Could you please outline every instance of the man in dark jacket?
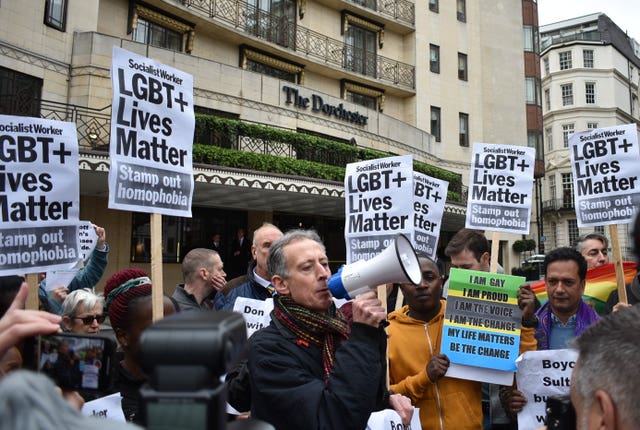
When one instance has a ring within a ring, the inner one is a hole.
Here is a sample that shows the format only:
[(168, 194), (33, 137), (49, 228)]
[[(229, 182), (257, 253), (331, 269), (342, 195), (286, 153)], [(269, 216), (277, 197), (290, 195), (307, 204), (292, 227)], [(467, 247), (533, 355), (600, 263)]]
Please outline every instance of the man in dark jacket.
[(216, 310), (233, 310), (236, 298), (241, 297), (245, 297), (258, 300), (264, 300), (271, 297), (274, 292), (267, 270), (267, 258), (271, 244), (282, 236), (282, 232), (274, 225), (269, 223), (265, 223), (254, 232), (251, 253), (254, 260), (250, 266), (247, 275), (233, 279), (229, 282), (227, 286), (217, 293), (213, 303)]
[(400, 415), (405, 426), (410, 423), (413, 409), (408, 398), (397, 394), (389, 395), (385, 385), (386, 354), (386, 334), (379, 324), (386, 319), (386, 311), (373, 292), (364, 293), (352, 302), (350, 318), (335, 307), (327, 283), (331, 274), (324, 246), (314, 231), (295, 230), (289, 232), (271, 245), (268, 261), (268, 268), (273, 286), (277, 289), (271, 324), (255, 333), (250, 339), (248, 365), (251, 384), (252, 417), (269, 422), (279, 430), (296, 429), (365, 429), (370, 413), (391, 405)]

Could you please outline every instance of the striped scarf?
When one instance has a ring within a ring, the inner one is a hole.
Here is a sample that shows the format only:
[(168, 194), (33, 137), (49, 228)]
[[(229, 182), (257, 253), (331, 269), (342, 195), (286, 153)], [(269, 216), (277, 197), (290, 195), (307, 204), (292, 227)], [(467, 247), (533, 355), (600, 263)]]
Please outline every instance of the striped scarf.
[(324, 382), (327, 383), (329, 375), (334, 365), (335, 357), (335, 352), (340, 342), (348, 338), (350, 331), (350, 327), (341, 311), (332, 304), (325, 314), (317, 313), (297, 304), (291, 297), (278, 294), (274, 298), (274, 316), (298, 338), (297, 344), (306, 346), (311, 345), (321, 348), (324, 373)]

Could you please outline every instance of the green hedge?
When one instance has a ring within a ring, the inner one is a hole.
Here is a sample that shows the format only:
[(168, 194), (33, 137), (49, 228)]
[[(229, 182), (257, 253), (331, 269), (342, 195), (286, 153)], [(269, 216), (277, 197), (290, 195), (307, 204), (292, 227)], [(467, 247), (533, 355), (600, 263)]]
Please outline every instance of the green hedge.
[[(196, 124), (194, 154), (194, 161), (230, 167), (304, 176), (343, 182), (346, 164), (359, 161), (381, 158), (393, 155), (385, 152), (355, 146), (307, 134), (203, 114), (196, 114)], [(245, 152), (201, 143), (208, 133), (214, 133), (217, 139), (231, 143), (236, 142), (239, 135), (271, 142), (277, 142), (291, 145), (298, 158), (296, 159)], [(421, 162), (414, 161), (414, 170), (435, 178), (449, 181), (449, 199), (460, 202), (462, 185), (462, 175)], [(332, 164), (317, 161), (331, 157)]]

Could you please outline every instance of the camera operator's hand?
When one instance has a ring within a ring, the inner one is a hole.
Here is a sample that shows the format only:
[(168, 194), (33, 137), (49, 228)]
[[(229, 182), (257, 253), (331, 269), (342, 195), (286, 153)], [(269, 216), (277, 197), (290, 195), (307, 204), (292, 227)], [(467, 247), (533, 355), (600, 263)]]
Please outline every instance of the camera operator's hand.
[(450, 363), (448, 357), (444, 354), (436, 354), (438, 355), (433, 355), (427, 365), (426, 370), (429, 380), (433, 383), (435, 383), (443, 377), (444, 377), (448, 369)]
[(401, 418), (402, 422), (405, 427), (409, 427), (414, 412), (414, 408), (409, 398), (403, 395), (399, 394), (390, 394), (389, 401), (391, 408), (395, 410)]
[(352, 306), (353, 312), (353, 322), (361, 323), (377, 327), (379, 327), (380, 322), (386, 320), (387, 314), (382, 303), (377, 297), (376, 293), (372, 291), (368, 291), (355, 299)]
[(24, 309), (26, 300), (28, 293), (28, 284), (23, 283), (14, 300), (4, 316), (0, 320), (0, 356), (3, 356), (8, 349), (16, 344), (22, 339), (40, 334), (52, 334), (61, 331), (60, 323), (61, 316), (42, 311), (28, 310)]

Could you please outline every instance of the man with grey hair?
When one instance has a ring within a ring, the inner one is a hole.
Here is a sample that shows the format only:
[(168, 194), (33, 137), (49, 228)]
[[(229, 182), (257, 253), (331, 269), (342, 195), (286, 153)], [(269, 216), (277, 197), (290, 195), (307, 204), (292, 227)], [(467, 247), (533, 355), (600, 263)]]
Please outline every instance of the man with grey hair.
[(573, 342), (579, 354), (571, 379), (571, 399), (576, 411), (578, 428), (582, 429), (629, 430), (640, 429), (640, 409), (638, 405), (638, 385), (640, 385), (640, 343), (637, 336), (640, 331), (640, 307), (628, 308), (604, 317), (599, 323), (589, 327)]
[(215, 251), (205, 248), (195, 248), (187, 253), (184, 258), (182, 265), (184, 284), (178, 285), (172, 297), (177, 303), (179, 311), (203, 309), (208, 310), (213, 309), (213, 299), (216, 293), (223, 288), (226, 282), (226, 275), (222, 261), (219, 254)]
[(588, 268), (598, 267), (609, 263), (608, 250), (608, 239), (602, 234), (596, 232), (592, 232), (583, 235), (578, 238), (575, 245), (575, 249), (582, 254), (585, 259), (586, 259)]
[(340, 309), (336, 308), (328, 286), (328, 280), (331, 274), (324, 246), (316, 232), (308, 230), (292, 230), (271, 245), (267, 263), (272, 284), (277, 289), (270, 325), (254, 333), (249, 340), (248, 366), (251, 383), (251, 416), (274, 425), (278, 430), (299, 429), (364, 429), (372, 411), (391, 406), (400, 414), (404, 425), (409, 425), (413, 411), (409, 398), (391, 393), (386, 389), (386, 334), (380, 323), (387, 318), (385, 308), (372, 290), (361, 295)]

